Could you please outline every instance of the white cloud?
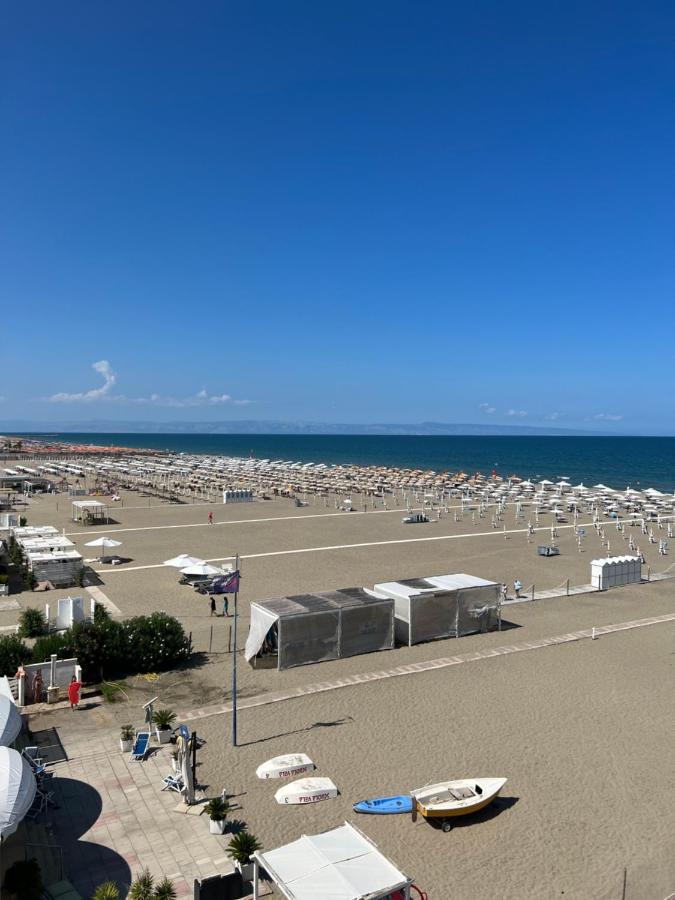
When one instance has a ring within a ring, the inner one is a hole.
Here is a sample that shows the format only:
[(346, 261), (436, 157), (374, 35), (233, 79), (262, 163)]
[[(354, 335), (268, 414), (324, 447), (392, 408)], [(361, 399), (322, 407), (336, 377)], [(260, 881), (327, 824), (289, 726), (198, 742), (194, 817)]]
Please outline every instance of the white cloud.
[(506, 413), (507, 416), (512, 417), (525, 417), (528, 415), (527, 411), (523, 410), (509, 409)]
[(491, 406), (487, 403), (480, 403), (479, 408), (486, 414), (492, 414), (496, 412), (496, 408), (493, 406)]
[(235, 400), (228, 394), (209, 394), (205, 388), (193, 395), (182, 398), (167, 396), (154, 393), (147, 397), (129, 398), (120, 397), (116, 399), (139, 405), (152, 405), (176, 408), (184, 408), (222, 405), (230, 403), (237, 405), (248, 405), (251, 401), (245, 399)]
[(561, 414), (557, 412), (553, 412), (551, 413), (546, 415), (544, 419), (551, 421), (557, 421), (561, 416)]
[(107, 360), (102, 360), (92, 364), (92, 368), (102, 376), (104, 380), (104, 384), (98, 388), (83, 392), (71, 393), (60, 392), (53, 395), (47, 399), (51, 402), (89, 402), (98, 400), (109, 395), (116, 382), (116, 376)]
[(593, 416), (594, 420), (615, 421), (619, 421), (623, 420), (624, 416), (604, 413), (600, 413)]

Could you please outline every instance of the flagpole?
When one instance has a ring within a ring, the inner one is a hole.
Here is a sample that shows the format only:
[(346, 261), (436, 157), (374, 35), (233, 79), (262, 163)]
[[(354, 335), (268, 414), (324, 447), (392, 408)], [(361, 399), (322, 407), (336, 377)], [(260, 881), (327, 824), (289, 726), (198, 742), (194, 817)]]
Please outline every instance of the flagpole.
[[(234, 594), (233, 651), (232, 657), (233, 661), (232, 674), (232, 743), (233, 747), (237, 747), (237, 623), (238, 601), (238, 589)], [(235, 558), (235, 571), (239, 574), (239, 555), (237, 554)]]

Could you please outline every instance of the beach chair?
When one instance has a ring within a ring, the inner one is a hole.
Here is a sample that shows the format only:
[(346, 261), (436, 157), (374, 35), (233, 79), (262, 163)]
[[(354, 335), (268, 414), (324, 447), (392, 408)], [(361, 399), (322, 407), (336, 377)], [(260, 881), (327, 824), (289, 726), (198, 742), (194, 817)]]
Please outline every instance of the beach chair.
[(161, 791), (168, 790), (180, 793), (184, 790), (184, 785), (182, 776), (179, 774), (174, 775), (167, 775), (163, 780), (163, 785)]
[(140, 761), (144, 760), (148, 752), (150, 741), (150, 732), (137, 732), (131, 752), (131, 760)]

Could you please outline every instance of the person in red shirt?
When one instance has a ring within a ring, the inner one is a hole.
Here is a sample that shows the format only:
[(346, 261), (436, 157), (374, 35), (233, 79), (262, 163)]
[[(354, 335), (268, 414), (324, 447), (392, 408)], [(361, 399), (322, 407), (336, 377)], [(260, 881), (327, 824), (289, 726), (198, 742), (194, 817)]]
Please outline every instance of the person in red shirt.
[(72, 711), (76, 708), (79, 703), (81, 686), (81, 682), (77, 680), (76, 676), (72, 675), (71, 682), (68, 688), (68, 697)]

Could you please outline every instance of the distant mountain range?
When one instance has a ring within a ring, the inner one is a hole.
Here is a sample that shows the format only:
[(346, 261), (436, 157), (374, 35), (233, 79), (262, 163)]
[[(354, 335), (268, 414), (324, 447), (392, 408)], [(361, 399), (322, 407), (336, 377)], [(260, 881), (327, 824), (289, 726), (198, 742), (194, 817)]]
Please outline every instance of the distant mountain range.
[(494, 436), (544, 436), (585, 436), (611, 434), (609, 432), (517, 425), (424, 422), (415, 424), (343, 424), (293, 421), (257, 420), (190, 422), (120, 421), (100, 420), (60, 422), (36, 422), (16, 420), (0, 421), (0, 430), (10, 433), (93, 434), (97, 433), (134, 434), (227, 434), (340, 435), (403, 435), (426, 436), (441, 435)]

